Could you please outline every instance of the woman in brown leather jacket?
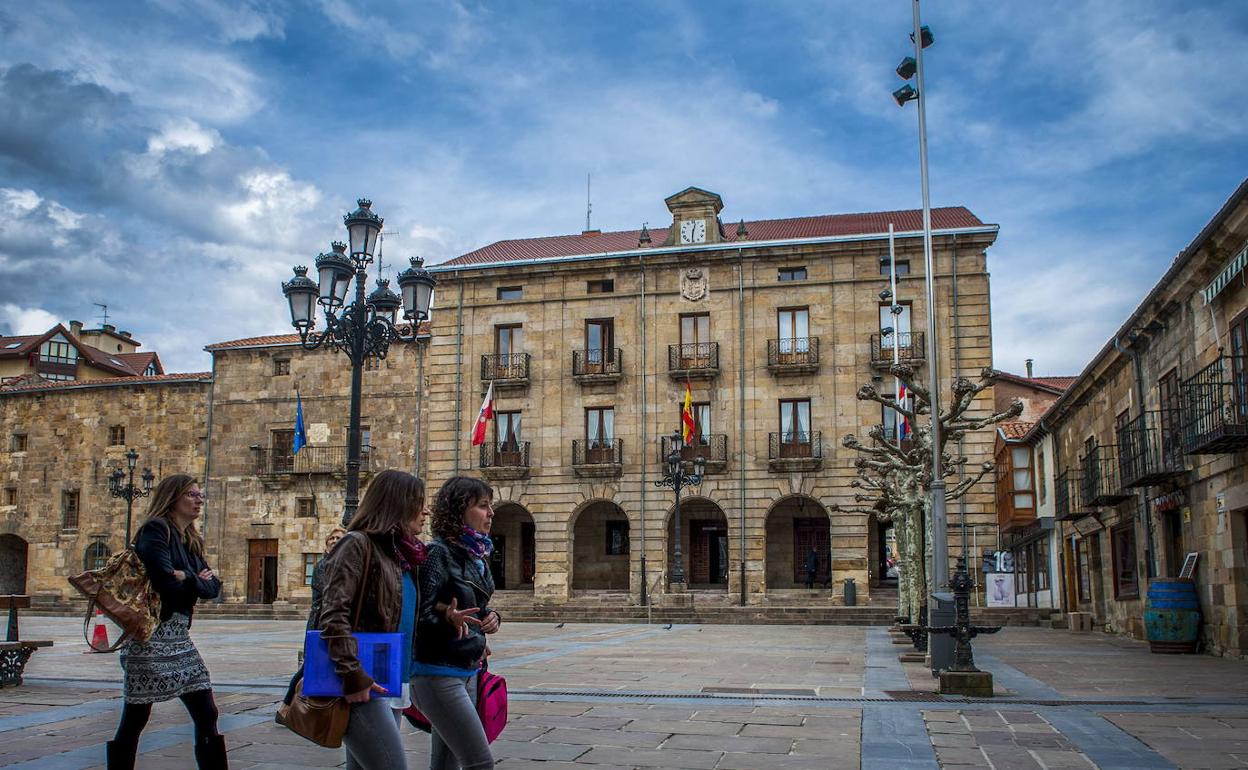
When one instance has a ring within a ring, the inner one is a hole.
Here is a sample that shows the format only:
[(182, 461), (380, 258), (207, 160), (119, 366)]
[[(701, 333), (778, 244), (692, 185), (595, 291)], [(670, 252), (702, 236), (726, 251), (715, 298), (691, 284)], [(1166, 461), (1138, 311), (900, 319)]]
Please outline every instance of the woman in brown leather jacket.
[(350, 720), (344, 738), (348, 768), (367, 770), (407, 766), (395, 717), (384, 698), (388, 693), (364, 671), (357, 656), (357, 644), (351, 632), (394, 632), (399, 629), (402, 611), (402, 574), (398, 559), (398, 541), (423, 511), (425, 491), (423, 482), (411, 474), (396, 470), (385, 470), (370, 482), (360, 507), (348, 525), (348, 532), (326, 559), (326, 579), (319, 621), (322, 638), (327, 641), (329, 655), (344, 686), (345, 699), (351, 704)]

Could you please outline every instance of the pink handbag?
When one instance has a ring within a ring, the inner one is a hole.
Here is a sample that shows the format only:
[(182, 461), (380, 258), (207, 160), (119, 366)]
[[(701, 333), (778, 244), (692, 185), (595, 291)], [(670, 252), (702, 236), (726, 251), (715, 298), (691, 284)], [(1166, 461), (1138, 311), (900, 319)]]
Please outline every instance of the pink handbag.
[[(508, 716), (506, 678), (492, 673), (483, 665), (478, 674), (478, 694), (476, 708), (488, 741), (492, 743), (505, 728)], [(414, 705), (410, 705), (402, 711), (410, 724), (423, 732), (431, 732), (431, 721)]]

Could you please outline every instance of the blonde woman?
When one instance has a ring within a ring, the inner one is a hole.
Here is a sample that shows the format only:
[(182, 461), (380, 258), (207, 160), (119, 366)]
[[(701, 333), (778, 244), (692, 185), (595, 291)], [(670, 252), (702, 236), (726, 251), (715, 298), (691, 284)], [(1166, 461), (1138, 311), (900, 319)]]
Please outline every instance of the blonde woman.
[(194, 722), (194, 754), (199, 770), (220, 770), (228, 767), (224, 739), (217, 730), (218, 714), (207, 669), (189, 634), (194, 606), (201, 599), (213, 599), (219, 595), (222, 583), (204, 559), (204, 541), (194, 525), (202, 511), (204, 496), (195, 478), (181, 473), (163, 479), (152, 494), (145, 521), (136, 534), (134, 546), (161, 601), (160, 623), (146, 642), (131, 641), (121, 647), (120, 660), (124, 675), (124, 704), (116, 735), (106, 746), (108, 770), (133, 770), (140, 736), (150, 716), (153, 703), (180, 698)]

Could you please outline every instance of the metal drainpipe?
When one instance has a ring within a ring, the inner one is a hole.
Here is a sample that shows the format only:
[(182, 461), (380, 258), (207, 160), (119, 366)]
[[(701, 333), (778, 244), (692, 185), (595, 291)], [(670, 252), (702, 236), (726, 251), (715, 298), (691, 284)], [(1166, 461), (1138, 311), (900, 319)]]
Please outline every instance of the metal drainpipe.
[(745, 460), (746, 420), (745, 329), (743, 249), (738, 248), (739, 310), (739, 415), (740, 424), (739, 435), (739, 474), (740, 478), (739, 542), (739, 564), (740, 606), (747, 605), (746, 567), (746, 465)]
[[(953, 368), (952, 372), (954, 379), (961, 374), (960, 360), (960, 332), (959, 309), (957, 235), (953, 234), (951, 242), (952, 256), (952, 304)], [(968, 556), (967, 541), (968, 528), (967, 517), (967, 506), (965, 494), (959, 500), (960, 533), (962, 558), (966, 561)], [(965, 457), (964, 439), (960, 437), (957, 444), (959, 457)], [(965, 465), (959, 465), (959, 483), (965, 481)], [(973, 575), (972, 580), (977, 581), (977, 572), (970, 569), (970, 562), (967, 561), (969, 572)]]
[(640, 572), (641, 576), (640, 599), (643, 606), (649, 606), (647, 566), (646, 516), (647, 466), (645, 455), (648, 438), (648, 413), (646, 365), (647, 342), (646, 333), (646, 309), (645, 305), (646, 279), (643, 255), (639, 255), (640, 281), (640, 298), (639, 302), (640, 324), (640, 355), (639, 366), (641, 390), (641, 441), (642, 455), (640, 483), (640, 516), (641, 538)]
[(455, 424), (452, 431), (454, 438), (454, 475), (458, 475), (460, 470), (460, 446), (462, 442), (458, 432), (462, 416), (462, 359), (464, 330), (463, 329), (464, 285), (459, 271), (455, 271), (454, 276), (459, 285), (457, 333), (455, 407)]
[[(213, 420), (217, 355), (215, 350), (212, 354), (212, 370), (207, 409), (206, 423), (206, 430), (207, 434), (205, 452), (204, 478), (203, 489), (210, 490), (212, 452)], [(219, 526), (217, 537), (218, 541), (216, 559), (218, 567), (222, 567), (224, 526)], [(211, 493), (204, 505), (203, 528), (207, 536), (209, 505), (212, 498)], [(224, 600), (224, 584), (216, 599), (217, 604)]]
[[(1155, 545), (1154, 544), (1150, 497), (1145, 493), (1137, 507), (1137, 517), (1142, 517), (1146, 538), (1146, 557), (1147, 577), (1151, 579), (1157, 576)], [(1130, 353), (1134, 366), (1136, 392), (1142, 415), (1144, 411), (1144, 392), (1142, 364), (1138, 352), (1131, 348)], [(1163, 448), (1159, 443), (1159, 449)]]

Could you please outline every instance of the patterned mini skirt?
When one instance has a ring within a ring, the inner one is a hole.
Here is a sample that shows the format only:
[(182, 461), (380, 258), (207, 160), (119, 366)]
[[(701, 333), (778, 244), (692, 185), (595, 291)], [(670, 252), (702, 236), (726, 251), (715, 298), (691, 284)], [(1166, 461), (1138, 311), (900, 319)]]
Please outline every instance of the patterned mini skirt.
[(166, 701), (194, 691), (211, 689), (209, 674), (201, 657), (189, 636), (190, 617), (175, 612), (168, 619), (161, 622), (146, 643), (133, 640), (120, 647), (120, 662), (124, 672), (124, 702), (140, 704)]

